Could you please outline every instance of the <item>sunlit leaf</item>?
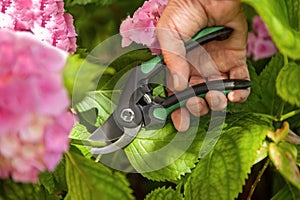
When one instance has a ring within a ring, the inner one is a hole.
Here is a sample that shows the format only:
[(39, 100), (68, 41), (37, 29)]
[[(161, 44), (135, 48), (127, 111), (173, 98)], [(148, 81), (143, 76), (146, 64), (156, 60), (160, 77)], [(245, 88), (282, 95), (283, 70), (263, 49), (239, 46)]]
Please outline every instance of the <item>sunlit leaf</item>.
[(199, 156), (202, 143), (207, 133), (205, 128), (207, 125), (207, 120), (200, 121), (200, 127), (195, 126), (191, 126), (189, 130), (183, 133), (180, 133), (176, 131), (171, 123), (167, 123), (161, 130), (142, 130), (137, 137), (125, 150), (131, 164), (136, 170), (149, 179), (157, 181), (175, 181), (181, 178), (181, 176), (187, 173), (190, 173), (192, 168), (194, 168)]
[(167, 188), (167, 190), (164, 186), (163, 188), (158, 188), (154, 190), (146, 196), (145, 200), (182, 200), (184, 199), (182, 195), (177, 191), (176, 191), (171, 188)]
[(185, 199), (189, 200), (198, 199), (228, 199), (228, 200), (236, 198), (242, 190), (242, 186), (244, 183), (257, 156), (257, 152), (262, 146), (263, 141), (269, 129), (271, 129), (271, 125), (269, 121), (257, 115), (241, 113), (232, 116), (228, 116), (220, 138), (211, 152), (207, 156), (200, 160), (193, 172), (188, 178), (187, 182), (184, 189)]
[(123, 199), (125, 200), (134, 198), (131, 194), (131, 189), (129, 188), (129, 184), (124, 175), (118, 172), (114, 172), (101, 164), (88, 159), (77, 153), (71, 150), (67, 153), (66, 158), (66, 178), (68, 186), (68, 190), (67, 199), (78, 200), (87, 199), (91, 200), (96, 199), (94, 200), (102, 199), (100, 200)]
[(293, 62), (290, 62), (284, 66), (280, 72), (277, 78), (276, 85), (277, 92), (280, 97), (291, 104), (300, 107), (300, 83), (299, 79), (300, 71), (300, 65), (297, 64)]

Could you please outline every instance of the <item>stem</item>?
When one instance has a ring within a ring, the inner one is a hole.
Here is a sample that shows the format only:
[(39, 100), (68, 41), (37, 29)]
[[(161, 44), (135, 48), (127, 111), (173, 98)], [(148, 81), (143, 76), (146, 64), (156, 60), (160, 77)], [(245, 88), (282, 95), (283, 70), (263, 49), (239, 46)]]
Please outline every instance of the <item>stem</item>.
[(289, 130), (287, 137), (286, 135), (285, 141), (299, 146), (300, 144), (300, 137), (290, 129)]
[(295, 110), (285, 114), (281, 116), (280, 121), (283, 121), (298, 114), (300, 114), (300, 109), (296, 110)]
[(287, 65), (289, 61), (288, 60), (288, 56), (284, 55), (284, 65)]
[(85, 140), (73, 139), (71, 139), (71, 144), (75, 145), (79, 145), (93, 147), (102, 147), (106, 145), (106, 143), (104, 142), (97, 142)]
[(276, 117), (276, 121), (280, 121), (281, 119), (285, 104), (285, 102), (283, 101), (281, 101), (278, 111)]
[(267, 168), (270, 162), (270, 161), (269, 157), (264, 164), (262, 168), (259, 172), (254, 183), (252, 184), (251, 188), (247, 197), (247, 200), (251, 200), (251, 198), (257, 186), (260, 181), (263, 174)]

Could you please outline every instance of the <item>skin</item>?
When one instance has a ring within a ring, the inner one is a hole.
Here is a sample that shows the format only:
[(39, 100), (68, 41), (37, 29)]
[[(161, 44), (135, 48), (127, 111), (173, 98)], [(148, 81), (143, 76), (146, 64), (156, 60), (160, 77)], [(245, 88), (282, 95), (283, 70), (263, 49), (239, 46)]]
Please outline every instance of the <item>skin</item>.
[[(167, 80), (170, 94), (179, 91), (183, 90), (188, 86), (200, 83), (206, 80), (225, 79), (229, 78), (234, 79), (250, 79), (246, 63), (247, 24), (242, 10), (242, 6), (240, 0), (169, 0), (167, 5), (158, 23), (156, 33), (161, 47), (164, 60), (169, 70), (170, 75)], [(209, 91), (206, 96), (205, 100), (198, 97), (193, 97), (188, 100), (185, 107), (175, 110), (171, 115), (175, 128), (179, 131), (185, 131), (189, 128), (190, 120), (190, 113), (196, 116), (201, 116), (207, 114), (209, 110), (221, 110), (227, 107), (227, 100), (234, 102), (242, 102), (246, 100), (250, 92), (249, 88), (248, 90), (237, 90), (233, 91), (226, 96), (217, 91)], [(222, 41), (212, 41), (193, 51), (189, 54), (185, 53), (184, 42), (190, 38), (203, 28), (217, 25), (232, 27), (234, 30), (229, 39)]]

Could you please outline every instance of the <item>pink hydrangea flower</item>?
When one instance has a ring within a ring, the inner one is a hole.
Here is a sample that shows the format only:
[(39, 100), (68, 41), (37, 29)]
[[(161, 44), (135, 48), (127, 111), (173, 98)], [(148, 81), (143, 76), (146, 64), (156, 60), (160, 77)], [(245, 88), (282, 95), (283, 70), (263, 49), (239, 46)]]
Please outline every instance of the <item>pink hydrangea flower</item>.
[(251, 57), (254, 59), (252, 60), (257, 60), (265, 58), (270, 57), (275, 54), (278, 50), (273, 42), (268, 30), (266, 26), (260, 16), (256, 16), (253, 18), (252, 25), (253, 31), (248, 33), (247, 50), (247, 57)]
[(73, 19), (71, 15), (64, 13), (64, 4), (63, 0), (0, 0), (0, 29), (4, 28), (6, 29), (18, 31), (27, 31), (32, 33), (38, 38), (42, 41), (46, 41), (52, 45), (57, 47), (70, 53), (74, 53), (76, 50), (76, 33), (73, 24)]
[(71, 115), (67, 110), (70, 102), (62, 81), (61, 72), (65, 64), (67, 57), (67, 53), (46, 43), (40, 41), (32, 34), (28, 32), (15, 32), (8, 30), (0, 29), (0, 161), (0, 178), (7, 178), (11, 176), (15, 181), (26, 182), (37, 182), (39, 173), (47, 169), (52, 171), (61, 159), (62, 155), (69, 147), (69, 141), (68, 136), (73, 125), (73, 119)]
[(160, 17), (168, 1), (169, 0), (148, 0), (150, 1), (145, 1), (143, 5), (134, 13), (133, 17), (127, 17), (122, 23), (120, 27), (120, 33), (122, 37), (122, 47), (129, 46), (133, 42), (145, 45), (153, 52), (151, 53), (158, 55), (161, 51), (155, 33), (155, 28)]

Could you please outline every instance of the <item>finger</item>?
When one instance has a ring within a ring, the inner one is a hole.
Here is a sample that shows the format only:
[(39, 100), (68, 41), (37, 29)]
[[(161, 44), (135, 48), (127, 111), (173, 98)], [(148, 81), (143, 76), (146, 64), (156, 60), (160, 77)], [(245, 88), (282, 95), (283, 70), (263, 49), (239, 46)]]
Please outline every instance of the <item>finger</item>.
[(226, 96), (222, 93), (221, 92), (212, 90), (207, 93), (205, 98), (211, 110), (212, 110), (216, 111), (225, 109), (227, 105), (227, 100)]
[(175, 128), (180, 132), (184, 132), (184, 131), (188, 130), (190, 123), (190, 115), (187, 109), (185, 108), (179, 108), (171, 113), (171, 117)]
[[(244, 64), (243, 65), (231, 68), (229, 72), (229, 77), (232, 79), (237, 79), (250, 80), (250, 78), (247, 66), (248, 65)], [(228, 97), (229, 101), (234, 102), (243, 102), (246, 100), (250, 93), (250, 88), (243, 90), (235, 90), (229, 93), (227, 97)]]
[(193, 97), (189, 99), (188, 100), (186, 104), (187, 109), (191, 112), (190, 113), (197, 117), (203, 116), (203, 115), (207, 114), (209, 110), (207, 105), (204, 99), (202, 98), (197, 97)]
[(186, 53), (183, 40), (181, 38), (178, 33), (168, 30), (159, 29), (158, 31), (157, 29), (157, 36), (160, 43), (162, 54), (164, 58), (164, 62), (165, 62), (169, 70), (171, 75), (172, 85), (176, 91), (180, 91), (186, 88), (188, 84), (188, 80), (190, 72), (189, 71), (189, 66), (185, 58)]
[(191, 74), (198, 74), (202, 76), (202, 77), (206, 77), (213, 76), (221, 74), (220, 73), (218, 69), (216, 64), (209, 54), (202, 46), (198, 46), (198, 47), (187, 53), (187, 59), (190, 64), (191, 68)]

